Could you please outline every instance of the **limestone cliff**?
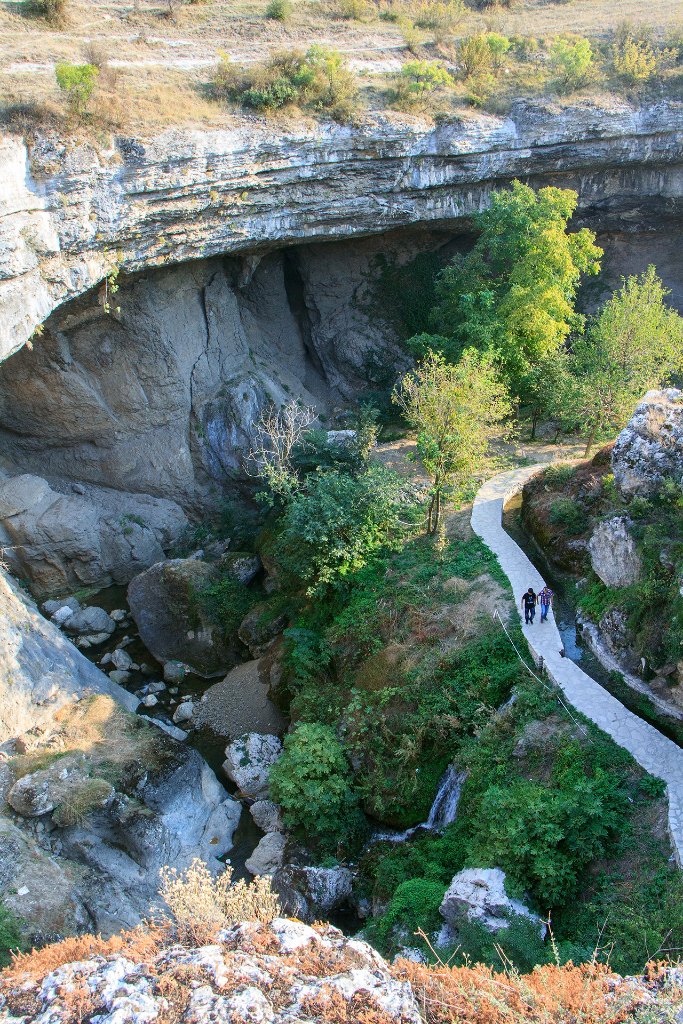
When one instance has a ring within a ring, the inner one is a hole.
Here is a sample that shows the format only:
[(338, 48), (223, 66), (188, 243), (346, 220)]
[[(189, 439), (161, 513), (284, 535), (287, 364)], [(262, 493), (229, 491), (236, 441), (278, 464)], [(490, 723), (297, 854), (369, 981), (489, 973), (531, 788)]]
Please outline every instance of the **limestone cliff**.
[(599, 213), (604, 227), (618, 230), (647, 215), (649, 205), (670, 214), (680, 201), (683, 187), (680, 169), (683, 129), (680, 104), (663, 103), (639, 109), (612, 101), (608, 109), (589, 103), (571, 107), (518, 104), (507, 118), (473, 114), (465, 120), (433, 127), (393, 116), (377, 117), (358, 127), (310, 124), (277, 134), (267, 123), (251, 120), (235, 131), (168, 131), (148, 141), (120, 137), (101, 147), (48, 138), (37, 139), (30, 147), (17, 137), (5, 138), (0, 149), (0, 175), (3, 185), (0, 237), (0, 302), (4, 310), (0, 331), (0, 359), (18, 349), (57, 306), (97, 285), (115, 266), (128, 273), (223, 253), (242, 252), (306, 240), (325, 240), (369, 234), (417, 222), (455, 224), (485, 205), (490, 189), (516, 176), (579, 187), (583, 210)]

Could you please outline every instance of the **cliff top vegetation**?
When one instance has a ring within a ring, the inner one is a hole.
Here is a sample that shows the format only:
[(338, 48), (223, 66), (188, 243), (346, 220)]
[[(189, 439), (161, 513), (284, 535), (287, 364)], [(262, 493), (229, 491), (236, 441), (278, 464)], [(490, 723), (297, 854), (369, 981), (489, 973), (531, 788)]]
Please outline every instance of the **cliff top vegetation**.
[(378, 111), (432, 118), (461, 117), (476, 109), (505, 114), (515, 99), (593, 97), (605, 103), (615, 96), (634, 102), (681, 95), (683, 39), (680, 5), (674, 0), (660, 0), (653, 25), (638, 0), (555, 2), (548, 0), (507, 0), (499, 5), (480, 0), (250, 0), (227, 4), (213, 0), (105, 0), (14, 0), (0, 11), (4, 120), (19, 131), (39, 126), (71, 131), (148, 133), (172, 125), (228, 127), (255, 115), (281, 119), (325, 116), (348, 122)]

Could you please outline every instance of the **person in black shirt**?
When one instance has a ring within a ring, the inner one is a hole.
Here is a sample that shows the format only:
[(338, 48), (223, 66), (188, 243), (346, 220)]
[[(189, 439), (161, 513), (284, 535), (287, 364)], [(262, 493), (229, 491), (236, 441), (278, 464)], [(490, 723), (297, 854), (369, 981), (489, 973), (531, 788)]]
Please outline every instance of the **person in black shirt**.
[(537, 600), (537, 596), (532, 587), (529, 587), (527, 592), (522, 596), (521, 603), (524, 609), (525, 619), (525, 624), (533, 624)]

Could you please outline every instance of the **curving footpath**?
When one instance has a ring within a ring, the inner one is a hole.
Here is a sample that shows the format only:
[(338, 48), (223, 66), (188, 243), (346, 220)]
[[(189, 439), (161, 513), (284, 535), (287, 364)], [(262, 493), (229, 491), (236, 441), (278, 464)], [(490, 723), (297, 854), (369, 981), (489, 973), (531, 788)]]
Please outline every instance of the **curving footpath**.
[[(530, 649), (537, 662), (542, 659), (549, 678), (562, 690), (570, 703), (630, 753), (645, 770), (666, 782), (669, 805), (669, 829), (679, 867), (683, 865), (683, 750), (653, 727), (633, 714), (574, 662), (562, 655), (563, 644), (551, 611), (547, 623), (541, 624), (538, 619), (532, 626), (521, 625)], [(548, 464), (538, 464), (499, 474), (484, 484), (475, 498), (471, 518), (472, 528), (496, 555), (503, 570), (509, 579), (519, 612), (522, 594), (531, 586), (538, 592), (545, 584), (536, 568), (502, 527), (502, 512), (507, 501), (516, 494), (531, 477), (546, 468)]]

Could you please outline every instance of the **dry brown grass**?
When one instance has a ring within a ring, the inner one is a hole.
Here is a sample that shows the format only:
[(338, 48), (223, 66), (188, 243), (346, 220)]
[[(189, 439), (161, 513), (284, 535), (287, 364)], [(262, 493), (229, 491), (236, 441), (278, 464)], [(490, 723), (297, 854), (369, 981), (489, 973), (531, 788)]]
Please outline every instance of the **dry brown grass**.
[(395, 966), (396, 977), (409, 981), (422, 1007), (427, 1024), (550, 1024), (554, 1022), (571, 1022), (575, 1024), (621, 1024), (638, 1002), (632, 992), (626, 989), (614, 993), (611, 982), (614, 976), (606, 966), (598, 964), (537, 967), (530, 975), (519, 975), (512, 971), (501, 973), (482, 965), (470, 967), (428, 967), (403, 960)]
[(142, 963), (156, 955), (170, 940), (168, 925), (144, 923), (131, 930), (124, 931), (107, 939), (91, 935), (74, 936), (30, 952), (13, 954), (12, 963), (0, 972), (0, 986), (6, 989), (22, 980), (37, 980), (68, 963), (77, 962), (96, 956), (105, 957), (120, 954), (135, 963)]

